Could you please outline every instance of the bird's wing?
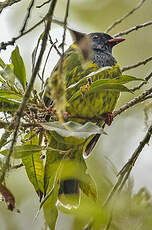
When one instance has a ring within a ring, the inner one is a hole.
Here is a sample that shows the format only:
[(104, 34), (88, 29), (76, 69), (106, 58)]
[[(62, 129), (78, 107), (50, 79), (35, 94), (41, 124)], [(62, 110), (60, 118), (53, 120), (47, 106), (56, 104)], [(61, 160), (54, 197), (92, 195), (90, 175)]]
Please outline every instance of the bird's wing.
[(47, 107), (48, 106), (49, 106), (51, 102), (51, 80), (54, 74), (59, 73), (59, 70), (62, 64), (62, 70), (65, 75), (65, 86), (67, 87), (72, 84), (76, 82), (78, 80), (77, 77), (83, 70), (83, 66), (82, 68), (83, 62), (83, 56), (81, 52), (79, 47), (74, 42), (64, 54), (63, 58), (61, 59), (60, 57), (60, 59), (54, 68), (50, 76), (47, 80), (46, 82), (46, 86), (44, 94), (44, 101)]

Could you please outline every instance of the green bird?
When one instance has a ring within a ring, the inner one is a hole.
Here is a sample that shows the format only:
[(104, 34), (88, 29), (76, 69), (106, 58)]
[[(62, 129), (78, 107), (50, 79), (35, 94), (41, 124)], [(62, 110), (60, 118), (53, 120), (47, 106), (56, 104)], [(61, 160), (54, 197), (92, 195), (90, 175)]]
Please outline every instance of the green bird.
[[(92, 93), (88, 93), (90, 87), (92, 83), (100, 79), (108, 79), (119, 78), (121, 75), (121, 71), (117, 62), (115, 58), (113, 57), (112, 52), (113, 47), (126, 39), (120, 38), (115, 38), (105, 33), (97, 33), (91, 33), (87, 35), (81, 34), (77, 38), (77, 39), (64, 54), (64, 55), (59, 61), (52, 72), (51, 76), (48, 80), (44, 96), (44, 101), (47, 106), (55, 104), (58, 96), (61, 93), (60, 90), (55, 91), (56, 77), (59, 76), (61, 69), (61, 63), (62, 65), (62, 74), (64, 74), (64, 78), (65, 80), (64, 85), (66, 90), (65, 101), (65, 111), (67, 112), (69, 119), (80, 123), (84, 123), (87, 121), (91, 121), (96, 120), (100, 126), (104, 127), (105, 124), (110, 125), (113, 119), (112, 113), (115, 107), (120, 94), (120, 92), (109, 89), (97, 91), (93, 91)], [(59, 194), (73, 194), (79, 192), (79, 182), (73, 178), (69, 178), (69, 179), (62, 181), (60, 187)], [(88, 155), (92, 150), (96, 144), (101, 134), (96, 134), (87, 140), (85, 150), (85, 154)], [(108, 67), (105, 70), (98, 73), (97, 71), (103, 67)]]

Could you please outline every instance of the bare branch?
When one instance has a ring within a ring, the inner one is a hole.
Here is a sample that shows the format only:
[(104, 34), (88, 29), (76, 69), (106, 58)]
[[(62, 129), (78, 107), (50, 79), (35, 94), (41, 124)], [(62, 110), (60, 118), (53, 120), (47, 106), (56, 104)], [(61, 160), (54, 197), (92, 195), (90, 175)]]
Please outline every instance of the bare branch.
[(104, 207), (108, 203), (116, 191), (120, 192), (122, 189), (131, 172), (132, 169), (141, 152), (145, 146), (147, 144), (148, 144), (152, 135), (152, 125), (151, 125), (148, 130), (143, 140), (140, 142), (138, 146), (134, 152), (132, 156), (128, 161), (123, 167), (118, 174), (119, 177), (117, 181), (107, 198), (104, 204)]
[(67, 20), (69, 12), (70, 0), (67, 0), (66, 13), (65, 12), (64, 25), (64, 29), (62, 43), (62, 57), (64, 54), (64, 50), (65, 40), (66, 34), (67, 24)]
[(47, 1), (42, 4), (38, 6), (36, 6), (36, 8), (40, 8), (49, 3), (51, 0), (49, 0)]
[(4, 2), (0, 2), (0, 14), (3, 10), (3, 9), (14, 4), (19, 2), (23, 0), (5, 0)]
[(141, 0), (135, 8), (134, 8), (126, 14), (121, 18), (115, 21), (112, 25), (107, 28), (105, 32), (107, 33), (113, 29), (115, 26), (116, 28), (116, 25), (120, 24), (122, 22), (128, 17), (131, 15), (143, 5), (146, 0)]
[(122, 68), (122, 72), (135, 68), (141, 65), (144, 65), (151, 61), (152, 61), (152, 56), (148, 58), (135, 64), (128, 66)]
[(152, 77), (152, 72), (149, 74), (148, 75), (145, 79), (145, 81), (140, 84), (140, 85), (135, 87), (131, 89), (132, 92), (133, 90), (133, 92), (140, 89), (143, 85), (147, 84), (148, 82)]
[(2, 170), (2, 175), (0, 179), (0, 183), (2, 183), (4, 181), (6, 172), (8, 170), (10, 163), (10, 158), (12, 154), (13, 150), (15, 144), (18, 131), (20, 123), (20, 120), (22, 116), (24, 109), (28, 100), (30, 96), (33, 85), (40, 67), (43, 56), (46, 46), (50, 28), (52, 20), (52, 16), (54, 11), (57, 0), (52, 0), (47, 14), (47, 23), (44, 31), (44, 35), (42, 41), (41, 49), (33, 72), (28, 86), (24, 95), (23, 100), (20, 106), (16, 115), (10, 125), (15, 124), (16, 127), (14, 133), (11, 145), (9, 151), (7, 155), (6, 161)]
[(57, 42), (56, 40), (51, 46), (48, 52), (44, 65), (42, 73), (42, 79), (41, 77), (42, 83), (42, 87), (41, 88), (45, 87), (44, 86), (44, 75), (46, 66), (50, 55), (52, 49)]
[(128, 30), (121, 32), (118, 33), (114, 35), (114, 37), (118, 37), (124, 35), (126, 35), (130, 33), (139, 29), (144, 28), (148, 26), (152, 25), (152, 21), (148, 21), (150, 22), (147, 22), (143, 24), (137, 25), (133, 27), (128, 29)]
[(149, 95), (152, 93), (152, 86), (151, 88), (147, 90), (143, 93), (137, 97), (136, 97), (132, 100), (127, 103), (119, 108), (118, 110), (113, 113), (114, 117), (115, 117), (125, 111), (129, 108), (133, 107), (133, 106), (142, 101)]
[(25, 35), (32, 31), (46, 20), (46, 16), (37, 23), (29, 29), (21, 34), (13, 38), (11, 38), (13, 39), (5, 43), (3, 42), (1, 42), (0, 47), (0, 51), (3, 50), (4, 50), (8, 47), (6, 46), (14, 45), (16, 41)]
[(30, 17), (31, 12), (33, 5), (34, 7), (34, 1), (36, 0), (32, 0), (29, 5), (26, 17), (22, 28), (20, 31), (20, 34), (24, 34), (23, 33), (27, 24), (28, 20)]
[[(49, 40), (52, 45), (53, 45), (54, 43), (54, 46), (53, 46), (59, 56), (61, 56), (62, 55), (58, 48), (57, 49), (56, 43), (55, 45), (54, 42), (52, 40), (51, 36), (49, 34)], [(57, 40), (56, 41), (57, 43)]]

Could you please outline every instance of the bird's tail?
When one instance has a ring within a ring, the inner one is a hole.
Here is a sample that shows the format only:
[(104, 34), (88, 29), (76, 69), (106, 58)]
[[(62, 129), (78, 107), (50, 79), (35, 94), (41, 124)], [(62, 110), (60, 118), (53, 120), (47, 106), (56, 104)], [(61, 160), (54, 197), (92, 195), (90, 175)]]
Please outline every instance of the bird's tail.
[(101, 135), (102, 134), (96, 134), (91, 140), (86, 147), (84, 155), (85, 155), (86, 158), (92, 151), (96, 145), (96, 144), (98, 141)]
[[(85, 149), (84, 157), (85, 155), (85, 157), (89, 156), (91, 152), (92, 152), (98, 141), (101, 135), (102, 134), (95, 134), (97, 135), (93, 135), (95, 136), (90, 140)], [(105, 122), (102, 126), (102, 128), (103, 130), (105, 126)]]

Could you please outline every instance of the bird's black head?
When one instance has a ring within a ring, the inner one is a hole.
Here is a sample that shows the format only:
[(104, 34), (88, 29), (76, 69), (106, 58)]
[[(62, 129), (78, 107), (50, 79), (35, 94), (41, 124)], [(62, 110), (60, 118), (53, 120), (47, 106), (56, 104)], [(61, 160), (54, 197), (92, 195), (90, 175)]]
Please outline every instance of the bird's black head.
[(97, 32), (98, 33), (90, 33), (89, 35), (89, 39), (90, 47), (92, 52), (91, 57), (92, 61), (100, 67), (109, 66), (113, 66), (116, 62), (115, 58), (112, 55), (112, 48), (116, 45), (126, 39), (120, 38), (115, 38), (105, 33), (101, 33)]
[(112, 53), (112, 50), (113, 46), (114, 46), (124, 40), (126, 39), (120, 38), (115, 38), (109, 35), (109, 34), (97, 32), (95, 33), (90, 33), (89, 36), (91, 40), (90, 39), (91, 43), (91, 48), (95, 51), (99, 51), (103, 52)]

